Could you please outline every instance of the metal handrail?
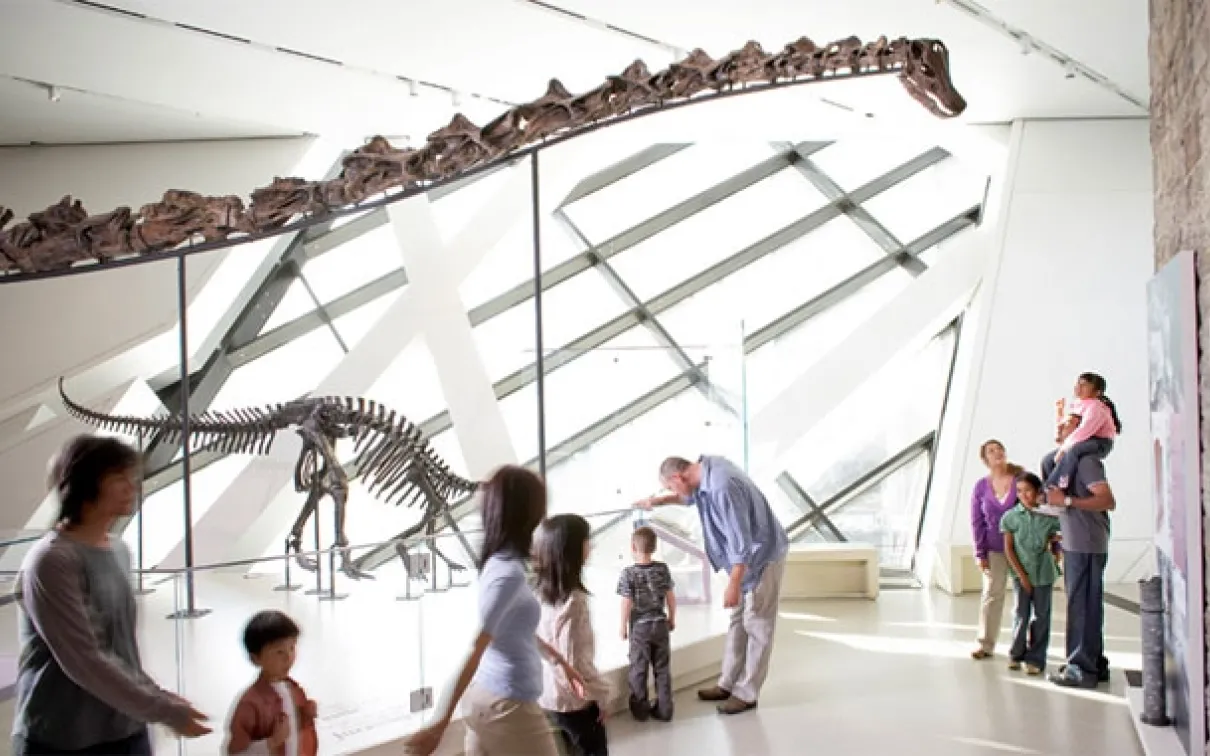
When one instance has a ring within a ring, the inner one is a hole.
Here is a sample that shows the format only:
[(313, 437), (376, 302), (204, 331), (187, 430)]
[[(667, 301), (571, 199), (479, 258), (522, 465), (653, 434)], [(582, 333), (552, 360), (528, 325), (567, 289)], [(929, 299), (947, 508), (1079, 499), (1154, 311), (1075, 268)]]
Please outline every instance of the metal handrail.
[[(397, 545), (409, 546), (442, 538), (457, 537), (457, 533), (448, 532), (431, 535), (415, 535), (405, 539), (397, 538), (383, 541), (306, 551), (197, 565), (190, 568), (148, 568), (132, 570), (132, 574), (157, 575), (173, 575), (216, 570), (227, 568), (283, 561), (302, 556), (314, 557), (336, 553), (345, 550), (365, 550)], [(612, 517), (617, 518), (634, 510), (629, 509), (608, 510), (581, 515), (587, 519), (602, 517)], [(0, 570), (0, 576), (14, 576), (18, 572), (14, 570)], [(462, 530), (463, 535), (481, 534), (483, 530)], [(42, 536), (30, 538), (35, 541)]]

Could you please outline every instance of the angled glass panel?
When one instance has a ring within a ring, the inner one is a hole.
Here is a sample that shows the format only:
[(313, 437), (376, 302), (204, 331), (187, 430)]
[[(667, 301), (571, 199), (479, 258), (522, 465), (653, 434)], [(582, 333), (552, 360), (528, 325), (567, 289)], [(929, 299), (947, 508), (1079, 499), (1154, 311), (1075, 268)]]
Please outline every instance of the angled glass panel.
[(330, 330), (323, 328), (311, 332), (234, 371), (215, 397), (210, 409), (218, 411), (242, 407), (254, 407), (265, 404), (284, 402), (307, 393), (336, 366), (344, 354)]
[[(134, 516), (122, 536), (135, 560), (138, 556), (138, 518), (143, 517), (144, 537), (143, 566), (150, 569), (164, 559), (184, 538), (184, 514), (183, 483), (178, 481), (149, 496), (144, 502), (142, 512)], [(197, 523), (234, 480), (254, 458), (250, 455), (231, 455), (193, 472), (191, 480), (191, 503), (193, 523)], [(280, 553), (279, 541), (275, 552)]]
[(347, 347), (352, 350), (395, 302), (402, 293), (401, 289), (383, 295), (369, 302), (346, 314), (335, 318), (332, 323)]
[[(548, 450), (599, 420), (603, 419), (680, 372), (678, 366), (644, 329), (636, 327), (547, 376), (545, 388), (546, 404), (546, 438)], [(536, 420), (537, 416), (537, 393), (534, 384), (501, 401), (500, 405), (520, 459), (529, 459), (537, 456)]]
[(305, 286), (301, 280), (295, 279), (290, 285), (285, 295), (261, 329), (260, 334), (267, 333), (278, 327), (309, 313), (315, 309), (314, 301), (308, 293)]
[[(792, 169), (788, 168), (698, 213), (611, 259), (611, 263), (641, 299), (648, 299), (736, 253), (826, 204), (826, 199)], [(590, 236), (595, 243), (604, 240)]]
[[(527, 212), (515, 222), (499, 243), (492, 248), (459, 286), (459, 292), (465, 307), (470, 310), (519, 285), (531, 281), (533, 276), (533, 233), (532, 220)], [(583, 251), (575, 241), (550, 218), (544, 218), (541, 223), (542, 267), (545, 272)]]
[(951, 158), (932, 166), (863, 203), (863, 207), (879, 221), (905, 245), (964, 211), (980, 203), (983, 199), (987, 176), (955, 159)]
[[(624, 509), (640, 498), (659, 491), (658, 468), (664, 458), (675, 454), (693, 459), (704, 453), (714, 453), (713, 422), (719, 411), (696, 390), (688, 389), (574, 454), (554, 462), (549, 466), (547, 479), (551, 511), (585, 513)], [(688, 509), (694, 520), (697, 514)]]
[[(589, 269), (543, 293), (543, 342), (547, 350), (553, 350), (630, 309), (597, 271)], [(475, 339), (491, 380), (495, 381), (535, 361), (534, 302), (530, 300), (522, 303), (474, 328)]]
[(424, 338), (416, 338), (394, 359), (390, 365), (365, 392), (365, 397), (385, 405), (388, 409), (402, 414), (414, 424), (418, 424), (446, 408), (446, 401), (435, 362)]
[(674, 338), (686, 345), (705, 344), (717, 339), (715, 320), (721, 316), (733, 322), (742, 320), (748, 333), (755, 331), (880, 258), (883, 252), (844, 217), (831, 221), (815, 231), (743, 268), (670, 309), (661, 319)]
[(872, 134), (842, 139), (811, 156), (810, 160), (845, 191), (852, 191), (899, 166), (936, 145), (925, 138), (906, 133), (892, 137), (882, 134)]
[(454, 239), (502, 188), (512, 174), (512, 170), (525, 170), (524, 166), (512, 169), (503, 169), (482, 177), (430, 203), (434, 219), (443, 239), (448, 242)]
[(749, 354), (746, 365), (749, 409), (753, 414), (763, 407), (820, 358), (837, 345), (903, 290), (914, 279), (901, 269), (897, 267), (780, 337), (756, 349)]
[(915, 539), (924, 505), (929, 468), (929, 454), (922, 453), (882, 480), (841, 503), (826, 515), (849, 541), (874, 545), (879, 549), (879, 560), (881, 568), (910, 569), (915, 549)]
[(393, 228), (388, 224), (372, 230), (315, 259), (308, 261), (303, 268), (303, 273), (321, 304), (326, 304), (335, 299), (402, 267), (402, 257)]
[(883, 462), (936, 428), (940, 414), (954, 343), (953, 330), (928, 342), (923, 349), (895, 358), (808, 431), (786, 456), (785, 467), (816, 502), (821, 504)]
[(754, 141), (721, 141), (699, 143), (621, 180), (568, 206), (568, 214), (585, 235), (594, 240), (607, 239), (759, 163), (775, 154), (773, 148), (765, 143)]

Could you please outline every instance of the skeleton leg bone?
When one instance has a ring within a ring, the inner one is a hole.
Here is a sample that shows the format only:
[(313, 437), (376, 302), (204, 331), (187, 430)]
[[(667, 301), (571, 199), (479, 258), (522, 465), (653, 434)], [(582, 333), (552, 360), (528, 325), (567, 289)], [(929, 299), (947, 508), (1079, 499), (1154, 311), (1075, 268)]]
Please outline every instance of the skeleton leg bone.
[(287, 553), (293, 553), (300, 568), (309, 572), (314, 572), (318, 569), (316, 560), (302, 554), (302, 535), (306, 524), (315, 513), (318, 503), (324, 492), (320, 486), (312, 485), (309, 490), (307, 498), (293, 526), (287, 539), (286, 546)]

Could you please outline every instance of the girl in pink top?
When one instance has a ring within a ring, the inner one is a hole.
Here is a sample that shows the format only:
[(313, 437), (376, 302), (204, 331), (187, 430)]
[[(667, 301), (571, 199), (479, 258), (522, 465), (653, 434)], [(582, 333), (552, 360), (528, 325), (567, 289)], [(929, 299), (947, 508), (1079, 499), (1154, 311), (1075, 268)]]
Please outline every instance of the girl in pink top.
[(1094, 455), (1103, 459), (1111, 452), (1115, 438), (1121, 432), (1122, 426), (1113, 403), (1105, 394), (1106, 380), (1096, 373), (1083, 373), (1078, 378), (1075, 388), (1076, 399), (1065, 404), (1061, 399), (1056, 405), (1058, 416), (1058, 424), (1062, 426), (1078, 419), (1078, 426), (1058, 447), (1043, 458), (1042, 465), (1046, 488), (1058, 488), (1066, 490), (1076, 471), (1081, 458), (1087, 455)]

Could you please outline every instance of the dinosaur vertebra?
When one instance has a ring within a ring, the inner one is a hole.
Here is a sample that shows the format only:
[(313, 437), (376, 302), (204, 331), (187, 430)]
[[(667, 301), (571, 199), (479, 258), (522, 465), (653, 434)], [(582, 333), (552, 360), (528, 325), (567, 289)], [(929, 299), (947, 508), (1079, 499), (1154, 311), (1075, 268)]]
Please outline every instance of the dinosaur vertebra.
[[(336, 456), (337, 441), (352, 438), (356, 454), (352, 477), (361, 479), (369, 492), (387, 503), (410, 506), (423, 499), (426, 507), (420, 522), (398, 535), (396, 549), (411, 576), (405, 541), (423, 530), (432, 536), (440, 518), (453, 525), (448, 513), (451, 500), (475, 493), (479, 484), (457, 475), (434, 453), (420, 430), (405, 417), (371, 400), (346, 397), (309, 397), (269, 406), (190, 415), (186, 426), (193, 449), (213, 449), (227, 453), (268, 454), (279, 431), (293, 430), (303, 438), (303, 446), (294, 471), (295, 491), (308, 493), (307, 499), (288, 536), (286, 548), (304, 569), (315, 571), (315, 561), (300, 555), (303, 529), (325, 495), (331, 497), (336, 507), (336, 548), (341, 550), (341, 570), (354, 579), (373, 577), (353, 566), (344, 526), (350, 477)], [(179, 443), (186, 425), (178, 414), (147, 418), (106, 414), (77, 404), (66, 395), (61, 378), (58, 391), (70, 415), (83, 422), (108, 431), (143, 437), (158, 436), (168, 443)], [(455, 571), (466, 569), (430, 545), (431, 550)]]
[[(197, 242), (186, 250), (222, 248), (314, 225), (335, 212), (354, 212), (380, 193), (393, 192), (372, 202), (378, 206), (428, 190), (435, 183), (515, 157), (522, 148), (532, 150), (575, 136), (599, 125), (611, 124), (669, 107), (736, 93), (761, 91), (770, 87), (896, 73), (908, 93), (932, 113), (943, 118), (958, 116), (967, 105), (950, 80), (948, 50), (938, 39), (882, 38), (864, 45), (854, 36), (820, 47), (805, 37), (770, 55), (754, 41), (716, 61), (700, 49), (653, 75), (640, 59), (593, 91), (574, 96), (554, 79), (541, 99), (512, 108), (481, 128), (459, 114), (418, 149), (398, 149), (377, 136), (345, 158), (343, 175), (326, 182), (284, 177), (252, 192), (248, 204), (236, 196), (206, 197), (192, 192), (169, 190), (160, 202), (146, 205), (136, 213), (125, 207), (91, 218), (71, 196), (0, 233), (0, 283), (71, 269), (86, 272), (118, 258), (153, 256)], [(12, 215), (0, 206), (0, 229)]]

